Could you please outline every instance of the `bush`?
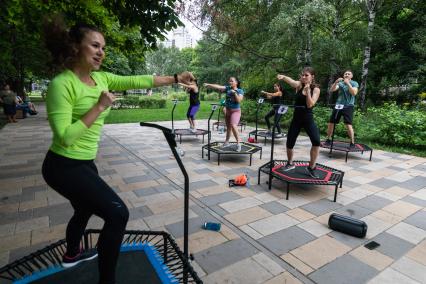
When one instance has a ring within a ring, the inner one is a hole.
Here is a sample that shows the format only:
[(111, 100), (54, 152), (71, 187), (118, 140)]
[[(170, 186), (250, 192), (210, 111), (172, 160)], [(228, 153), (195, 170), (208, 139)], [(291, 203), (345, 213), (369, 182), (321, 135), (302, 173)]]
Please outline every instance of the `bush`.
[(426, 114), (422, 111), (404, 109), (396, 105), (396, 103), (386, 103), (381, 107), (375, 107), (368, 110), (369, 121), (372, 122), (369, 128), (372, 136), (377, 142), (386, 144), (399, 146), (422, 147), (426, 146)]
[[(359, 110), (355, 110), (353, 121), (353, 127), (357, 141), (370, 141), (385, 145), (397, 146), (402, 147), (407, 146), (416, 148), (426, 146), (426, 114), (422, 111), (416, 110), (412, 110), (396, 105), (396, 103), (386, 103), (382, 106), (378, 107), (371, 107), (364, 113)], [(332, 109), (318, 106), (314, 108), (315, 120), (322, 133), (325, 134), (327, 127), (326, 128)], [(342, 122), (343, 117), (340, 124), (336, 125), (335, 135), (347, 138), (347, 130)]]
[(112, 107), (114, 109), (129, 109), (133, 108), (154, 109), (165, 108), (166, 106), (166, 99), (164, 98), (159, 97), (155, 96), (141, 96), (129, 95), (115, 101)]
[(209, 93), (200, 93), (200, 100), (203, 101), (219, 101), (220, 99), (220, 95), (222, 94), (215, 92), (211, 92)]
[(185, 92), (174, 92), (167, 95), (167, 97), (168, 100), (175, 100), (175, 99), (179, 101), (187, 101), (189, 98), (189, 94)]

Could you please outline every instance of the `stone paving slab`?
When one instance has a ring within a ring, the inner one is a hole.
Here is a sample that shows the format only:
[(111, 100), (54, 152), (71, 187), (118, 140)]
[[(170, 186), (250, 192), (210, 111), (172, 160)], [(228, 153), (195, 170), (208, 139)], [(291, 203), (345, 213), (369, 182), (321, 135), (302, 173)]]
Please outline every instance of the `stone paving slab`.
[[(206, 283), (367, 283), (390, 283), (396, 279), (402, 283), (424, 283), (426, 244), (426, 159), (412, 156), (375, 150), (372, 163), (363, 155), (352, 155), (346, 164), (343, 153), (335, 152), (331, 158), (322, 149), (317, 162), (345, 171), (343, 188), (338, 190), (337, 202), (332, 201), (334, 191), (326, 186), (293, 185), (289, 200), (285, 199), (285, 184), (274, 179), (271, 192), (265, 183), (266, 176), (262, 175), (261, 184), (257, 186), (257, 169), (269, 160), (271, 144), (263, 145), (263, 159), (254, 154), (252, 167), (248, 166), (247, 157), (223, 157), (219, 167), (215, 157), (209, 161), (201, 156), (201, 139), (184, 139), (179, 146), (185, 153), (183, 160), (190, 178), (190, 220), (189, 224), (190, 252), (195, 254), (194, 266)], [(51, 139), (51, 132), (47, 123), (44, 107), (39, 105), (40, 114), (0, 129), (0, 257), (0, 266), (64, 237), (67, 222), (72, 215), (72, 209), (68, 201), (48, 187), (41, 176), (41, 165)], [(96, 162), (102, 178), (114, 188), (129, 208), (130, 214), (128, 229), (165, 230), (172, 234), (180, 245), (183, 240), (183, 177), (161, 132), (154, 129), (140, 127), (137, 123), (105, 125)], [(326, 224), (332, 211), (364, 220), (369, 227), (366, 239), (361, 239), (330, 230)], [(309, 138), (300, 136), (295, 147), (295, 159), (309, 160)], [(229, 189), (227, 180), (243, 173), (250, 177), (250, 186)], [(204, 231), (200, 226), (207, 221), (222, 223), (221, 232)], [(285, 159), (285, 143), (278, 143), (275, 148), (275, 159)], [(101, 228), (104, 221), (94, 216), (87, 227)], [(364, 248), (364, 244), (372, 240), (381, 244), (373, 251)], [(224, 136), (212, 131), (212, 141), (223, 141)], [(186, 128), (187, 122), (178, 120), (175, 127)], [(241, 135), (244, 141), (252, 128), (248, 127)], [(207, 122), (201, 119), (198, 127), (206, 129)], [(171, 122), (160, 122), (164, 126), (171, 127)]]

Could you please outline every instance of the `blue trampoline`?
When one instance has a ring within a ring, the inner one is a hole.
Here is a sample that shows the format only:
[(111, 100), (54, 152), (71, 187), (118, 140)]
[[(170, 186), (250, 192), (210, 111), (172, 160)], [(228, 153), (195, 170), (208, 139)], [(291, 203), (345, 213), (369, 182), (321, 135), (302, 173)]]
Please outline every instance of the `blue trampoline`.
[[(141, 123), (141, 126), (153, 127), (162, 130), (185, 178), (184, 199), (184, 252), (182, 252), (174, 240), (167, 232), (155, 231), (145, 231), (129, 230), (125, 232), (117, 265), (116, 274), (116, 283), (123, 283), (130, 284), (135, 283), (164, 284), (187, 283), (202, 283), (198, 276), (189, 263), (188, 238), (189, 186), (188, 175), (176, 150), (175, 136), (170, 129), (153, 124)], [(97, 258), (83, 262), (71, 268), (62, 268), (62, 255), (66, 252), (66, 241), (63, 239), (31, 254), (0, 268), (0, 283), (30, 283), (45, 284), (49, 283), (68, 284), (90, 284), (97, 283), (99, 278)], [(81, 242), (81, 247), (87, 251), (96, 249), (99, 235), (101, 231), (91, 229), (84, 232)]]

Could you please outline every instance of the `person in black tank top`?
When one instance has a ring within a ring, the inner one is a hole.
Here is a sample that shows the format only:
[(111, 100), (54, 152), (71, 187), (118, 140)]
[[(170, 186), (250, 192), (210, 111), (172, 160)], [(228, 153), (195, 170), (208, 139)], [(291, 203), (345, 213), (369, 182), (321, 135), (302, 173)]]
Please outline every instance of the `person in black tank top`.
[[(274, 93), (270, 93), (263, 91), (260, 92), (265, 95), (267, 99), (269, 99), (273, 107), (272, 108), (266, 115), (265, 117), (265, 121), (268, 129), (268, 135), (272, 134), (271, 133), (272, 128), (271, 127), (270, 118), (275, 116), (276, 111), (278, 108), (277, 104), (278, 105), (283, 103), (283, 91), (282, 87), (279, 83), (275, 83), (277, 84), (274, 84)], [(282, 133), (281, 128), (279, 124), (277, 126), (277, 130), (280, 135)]]
[(315, 172), (316, 161), (319, 151), (320, 139), (319, 130), (314, 120), (312, 110), (318, 99), (320, 94), (320, 90), (318, 86), (315, 82), (315, 75), (313, 67), (305, 67), (302, 71), (299, 81), (296, 81), (289, 77), (284, 75), (277, 75), (278, 80), (283, 80), (296, 90), (296, 96), (293, 117), (290, 125), (287, 137), (286, 148), (288, 161), (284, 169), (287, 171), (294, 169), (296, 167), (293, 163), (293, 149), (301, 129), (304, 128), (311, 141), (312, 145), (310, 152), (310, 159), (309, 166), (305, 169), (309, 175), (314, 178), (318, 178), (318, 176)]
[(199, 95), (199, 91), (197, 81), (196, 79), (193, 84), (187, 85), (188, 84), (179, 83), (189, 94), (189, 98), (190, 104), (187, 113), (187, 118), (189, 122), (190, 126), (189, 130), (193, 132), (197, 132), (195, 125), (195, 116), (199, 109), (200, 105)]

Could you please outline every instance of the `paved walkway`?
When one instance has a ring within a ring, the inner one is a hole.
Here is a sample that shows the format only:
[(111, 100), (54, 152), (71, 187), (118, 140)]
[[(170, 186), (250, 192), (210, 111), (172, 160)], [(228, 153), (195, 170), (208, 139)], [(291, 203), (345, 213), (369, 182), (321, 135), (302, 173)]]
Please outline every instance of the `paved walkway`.
[[(190, 250), (195, 256), (194, 266), (205, 283), (352, 283), (426, 283), (426, 159), (381, 151), (374, 151), (372, 163), (368, 161), (368, 154), (350, 154), (348, 163), (344, 163), (344, 154), (338, 152), (330, 159), (326, 150), (321, 150), (319, 163), (345, 171), (343, 186), (339, 191), (336, 203), (332, 201), (334, 188), (322, 186), (292, 186), (289, 200), (285, 200), (284, 183), (274, 182), (272, 191), (267, 191), (266, 176), (262, 178), (261, 185), (257, 185), (257, 169), (268, 160), (270, 153), (269, 144), (263, 147), (263, 160), (256, 153), (253, 157), (253, 164), (250, 168), (246, 157), (223, 157), (221, 165), (217, 166), (215, 153), (210, 161), (201, 158), (201, 139), (185, 138), (181, 146), (186, 152), (183, 160), (190, 177)], [(41, 164), (50, 143), (51, 135), (44, 110), (40, 105), (40, 114), (5, 126), (0, 133), (0, 267), (64, 236), (65, 228), (73, 210), (66, 200), (47, 187), (40, 173)], [(183, 228), (183, 178), (161, 132), (133, 124), (105, 125), (100, 150), (96, 162), (103, 178), (118, 192), (130, 209), (129, 229), (167, 230), (182, 244)], [(368, 225), (367, 239), (360, 239), (329, 230), (327, 225), (328, 217), (333, 211), (364, 220)], [(228, 179), (242, 173), (249, 174), (252, 184), (247, 188), (227, 188)], [(310, 142), (306, 137), (300, 137), (295, 149), (295, 159), (307, 159)], [(200, 228), (205, 221), (216, 221), (223, 224), (220, 232), (205, 231)], [(363, 245), (373, 239), (381, 245), (374, 250), (367, 250)], [(87, 227), (100, 228), (103, 220), (93, 217)], [(284, 142), (276, 146), (276, 157), (284, 159)], [(224, 137), (214, 131), (213, 140), (223, 141)], [(186, 127), (186, 122), (177, 122), (177, 127)], [(245, 139), (249, 131), (248, 127), (243, 134)], [(202, 121), (201, 126), (206, 127), (206, 121)]]

